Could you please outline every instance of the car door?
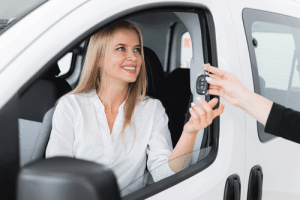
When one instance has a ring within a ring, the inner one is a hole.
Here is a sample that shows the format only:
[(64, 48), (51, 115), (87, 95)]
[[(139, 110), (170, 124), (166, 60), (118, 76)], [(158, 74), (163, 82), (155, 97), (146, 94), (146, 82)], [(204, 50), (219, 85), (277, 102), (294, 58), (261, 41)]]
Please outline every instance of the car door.
[[(233, 107), (229, 104), (226, 104), (226, 108), (224, 112), (220, 117), (220, 135), (219, 145), (224, 145), (223, 147), (219, 146), (218, 154), (213, 163), (204, 170), (181, 182), (172, 187), (165, 190), (149, 198), (150, 199), (165, 199), (169, 197), (177, 199), (228, 199), (235, 198), (233, 192), (229, 195), (225, 189), (227, 183), (232, 181), (232, 178), (239, 177), (241, 181), (243, 179), (244, 155), (243, 153), (244, 149), (243, 141), (244, 137), (243, 133), (244, 115), (242, 111)], [(215, 26), (216, 32), (216, 47), (218, 51), (217, 58), (217, 63), (210, 61), (212, 65), (217, 65), (222, 69), (231, 71), (237, 74), (241, 78), (241, 74), (238, 63), (231, 62), (229, 61), (238, 59), (237, 48), (236, 50), (234, 33), (231, 33), (230, 16), (226, 9), (218, 10), (221, 6), (223, 9), (226, 5), (219, 5), (215, 7), (208, 2), (201, 2), (208, 7), (213, 19), (208, 26)], [(202, 71), (201, 64), (198, 65), (195, 63), (208, 62), (203, 60), (198, 60), (197, 54), (193, 53), (194, 58), (191, 61), (191, 89), (194, 99), (199, 96), (195, 91), (195, 81), (198, 73)], [(193, 52), (197, 52), (197, 42), (200, 38), (194, 35), (199, 35), (202, 33), (195, 33), (191, 26), (195, 26), (195, 24), (190, 23), (190, 28), (186, 22), (186, 27), (191, 35), (193, 47)], [(182, 14), (178, 17), (184, 22), (193, 20)], [(189, 167), (194, 168), (200, 167), (201, 162)], [(243, 185), (241, 185), (241, 198), (245, 190)], [(216, 24), (226, 24), (226, 27), (222, 26), (218, 28)], [(228, 48), (230, 48), (230, 54), (226, 54)], [(215, 174), (213, 173), (219, 170), (216, 169), (223, 170)], [(227, 21), (227, 23), (221, 22), (223, 20)], [(236, 113), (233, 117), (232, 113)], [(203, 43), (205, 40), (201, 39)], [(205, 46), (203, 50), (206, 51)], [(227, 166), (228, 166), (224, 168), (221, 166)], [(228, 20), (225, 16), (229, 17)]]
[[(237, 1), (229, 0), (231, 10), (238, 43), (242, 71), (243, 83), (250, 91), (260, 94), (272, 101), (293, 109), (299, 111), (298, 100), (299, 75), (297, 67), (299, 60), (298, 52), (299, 46), (299, 3), (288, 1), (278, 1), (274, 4), (267, 1)], [(299, 194), (299, 166), (300, 160), (297, 154), (300, 150), (300, 145), (282, 138), (276, 137), (264, 132), (264, 126), (247, 114), (246, 117), (246, 151), (245, 181), (243, 184), (248, 188), (247, 197), (256, 196), (262, 196), (262, 199), (295, 199)]]
[[(8, 155), (14, 160), (4, 160), (11, 165), (0, 168), (3, 175), (9, 167), (11, 169), (10, 186), (15, 183), (18, 166), (18, 133), (17, 129), (18, 101), (19, 94), (23, 92), (52, 64), (100, 28), (115, 20), (141, 12), (150, 12), (165, 11), (174, 12), (185, 25), (190, 33), (193, 44), (193, 57), (191, 61), (190, 77), (193, 100), (199, 95), (195, 93), (195, 84), (198, 73), (203, 72), (202, 64), (210, 62), (214, 66), (233, 72), (241, 79), (241, 70), (238, 61), (238, 51), (231, 20), (230, 10), (226, 2), (190, 0), (184, 3), (164, 2), (153, 0), (139, 2), (129, 1), (115, 1), (115, 3), (103, 1), (86, 1), (68, 2), (73, 9), (65, 12), (63, 16), (52, 23), (47, 23), (38, 34), (24, 40), (20, 48), (15, 51), (10, 48), (12, 53), (0, 64), (0, 83), (6, 86), (0, 89), (0, 96), (5, 97), (0, 100), (1, 132), (4, 138), (2, 142), (10, 145), (9, 154), (4, 150), (0, 152), (4, 159)], [(175, 199), (226, 199), (243, 197), (246, 189), (243, 185), (245, 164), (245, 113), (232, 105), (226, 104), (224, 113), (214, 121), (212, 125), (199, 132), (199, 140), (193, 152), (194, 160), (190, 167), (169, 177), (165, 178), (135, 192), (124, 196), (123, 199), (166, 199), (170, 198)], [(53, 4), (64, 6), (58, 1), (53, 1), (44, 4), (45, 8), (50, 8)], [(3, 35), (0, 42), (4, 42), (6, 38), (11, 40), (6, 42), (6, 47), (14, 43), (10, 37)], [(12, 29), (4, 34), (15, 33), (18, 31)], [(208, 101), (214, 97), (206, 96), (201, 96)], [(11, 189), (6, 194), (11, 194), (15, 191)], [(20, 35), (14, 37), (20, 40)], [(6, 181), (2, 181), (3, 186)], [(5, 54), (1, 52), (1, 56)]]

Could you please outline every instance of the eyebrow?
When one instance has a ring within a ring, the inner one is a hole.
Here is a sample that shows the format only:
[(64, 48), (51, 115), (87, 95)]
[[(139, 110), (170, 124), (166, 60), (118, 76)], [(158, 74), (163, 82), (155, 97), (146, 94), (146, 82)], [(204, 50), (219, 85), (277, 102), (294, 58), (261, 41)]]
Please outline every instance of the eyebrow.
[[(127, 46), (127, 45), (120, 43), (115, 46)], [(141, 47), (140, 43), (139, 45), (135, 45), (135, 47)]]

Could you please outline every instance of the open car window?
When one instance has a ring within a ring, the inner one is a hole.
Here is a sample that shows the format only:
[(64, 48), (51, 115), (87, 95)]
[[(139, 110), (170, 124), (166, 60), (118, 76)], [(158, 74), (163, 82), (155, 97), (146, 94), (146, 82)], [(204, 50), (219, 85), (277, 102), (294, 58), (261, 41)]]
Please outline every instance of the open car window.
[[(212, 124), (213, 130), (210, 126), (205, 129), (198, 132), (196, 142), (193, 149), (193, 153), (190, 153), (190, 165), (183, 170), (177, 173), (171, 174), (164, 174), (164, 169), (173, 163), (181, 159), (185, 159), (189, 155), (182, 156), (171, 161), (146, 173), (141, 177), (131, 182), (127, 189), (120, 188), (123, 196), (129, 195), (124, 199), (134, 199), (130, 194), (143, 188), (147, 190), (138, 195), (145, 195), (150, 196), (176, 184), (200, 172), (209, 166), (216, 158), (218, 141), (216, 140), (218, 131), (219, 120)], [(138, 25), (142, 32), (143, 36), (144, 47), (148, 47), (156, 53), (158, 61), (153, 64), (149, 62), (154, 75), (160, 71), (157, 69), (159, 61), (163, 64), (166, 41), (166, 35), (170, 22), (175, 20), (181, 22), (181, 26), (189, 26), (195, 35), (201, 35), (201, 28), (206, 26), (200, 23), (205, 23), (199, 20), (200, 13), (204, 12), (202, 9), (191, 14), (184, 6), (181, 10), (186, 12), (178, 12), (172, 9), (160, 12), (145, 12), (143, 18), (137, 15), (130, 18), (132, 22)], [(165, 80), (171, 84), (164, 86), (167, 88), (162, 94), (169, 92), (168, 97), (160, 99), (167, 110), (170, 111), (169, 116), (173, 114), (171, 136), (173, 140), (177, 142), (181, 134), (183, 126), (190, 117), (186, 114), (193, 98), (190, 83), (195, 80), (191, 76), (190, 69), (180, 69), (180, 65), (176, 65), (176, 70)], [(82, 64), (85, 59), (83, 55), (87, 47), (83, 45), (83, 41), (88, 39), (92, 34), (92, 32), (87, 32), (78, 39), (68, 46), (54, 59), (48, 63), (50, 67), (56, 62), (62, 74), (65, 66), (74, 66), (74, 73), (69, 77), (63, 77), (69, 84), (74, 89), (77, 85), (82, 68)], [(39, 136), (39, 124), (34, 127), (27, 123), (30, 118), (21, 117), (25, 133), (20, 131), (21, 139), (20, 145), (21, 157), (25, 158), (27, 147), (35, 146), (28, 143), (35, 143), (26, 139), (28, 138), (35, 140), (34, 134)], [(194, 39), (193, 44), (189, 46), (198, 50), (194, 59), (198, 62), (202, 61), (217, 64), (210, 57), (202, 54), (211, 54), (214, 48), (209, 48), (209, 51), (202, 51), (202, 37), (198, 37)], [(47, 113), (51, 107), (45, 109), (45, 100), (33, 98), (40, 103), (32, 105), (34, 111), (39, 104)], [(152, 17), (161, 18), (163, 15), (167, 20), (162, 24), (158, 25), (152, 19)], [(180, 119), (177, 120), (178, 112), (172, 113), (175, 109), (171, 109), (175, 106), (180, 105), (181, 109)], [(45, 113), (42, 113), (40, 117), (34, 121), (42, 124)], [(68, 52), (72, 52), (80, 57), (75, 59), (68, 57)], [(179, 79), (181, 80), (182, 92), (178, 92), (179, 87), (174, 87), (175, 83), (179, 83)], [(180, 64), (180, 55), (175, 52), (170, 52), (171, 57), (177, 57)], [(27, 92), (30, 90), (24, 90), (23, 98), (29, 95), (29, 99), (34, 97)], [(179, 42), (174, 43), (180, 48), (182, 32), (177, 38)], [(161, 79), (153, 78), (153, 84), (155, 87)], [(27, 131), (27, 126), (35, 128), (35, 132), (31, 131)], [(19, 108), (28, 108), (28, 105), (25, 101), (24, 106), (20, 105)], [(150, 185), (157, 187), (148, 191)], [(172, 176), (175, 178), (175, 181), (168, 178)], [(163, 182), (163, 181), (168, 182), (167, 186)], [(154, 89), (160, 89), (165, 87), (159, 87)], [(174, 88), (174, 99), (172, 92)], [(161, 72), (164, 73), (161, 65)], [(32, 157), (29, 153), (27, 157)], [(205, 162), (200, 162), (206, 158)], [(194, 166), (193, 170), (189, 166)], [(35, 90), (32, 94), (36, 95)], [(98, 28), (102, 28), (99, 24)], [(177, 145), (174, 141), (173, 145)], [(65, 75), (59, 76), (61, 78)], [(177, 99), (179, 101), (174, 103)], [(194, 70), (197, 70), (194, 66)], [(80, 48), (75, 47), (80, 46)], [(153, 61), (153, 59), (148, 60)]]

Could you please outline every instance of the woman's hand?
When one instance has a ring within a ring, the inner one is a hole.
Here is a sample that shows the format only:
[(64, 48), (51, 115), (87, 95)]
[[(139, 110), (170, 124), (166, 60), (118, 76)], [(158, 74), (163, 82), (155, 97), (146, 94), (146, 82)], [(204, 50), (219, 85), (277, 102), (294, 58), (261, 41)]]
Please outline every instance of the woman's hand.
[(204, 128), (205, 128), (212, 123), (213, 119), (223, 113), (224, 108), (225, 106), (225, 102), (221, 103), (218, 109), (213, 110), (213, 109), (217, 104), (219, 99), (215, 98), (211, 100), (207, 103), (205, 100), (198, 97), (197, 100), (200, 104), (202, 108), (198, 105), (194, 103), (193, 102), (189, 111), (191, 115), (191, 116), (188, 122), (185, 124), (184, 129), (187, 133), (196, 133), (200, 130)]
[[(208, 75), (212, 78), (207, 78), (208, 83), (210, 84), (210, 89), (209, 87), (208, 93), (212, 95), (217, 95), (222, 97), (235, 106), (236, 106), (240, 107), (246, 97), (246, 94), (249, 93), (249, 92), (239, 80), (235, 74), (228, 72), (222, 70), (212, 66), (207, 66), (206, 70), (214, 74), (210, 74)], [(205, 68), (206, 64), (203, 64), (203, 68)]]

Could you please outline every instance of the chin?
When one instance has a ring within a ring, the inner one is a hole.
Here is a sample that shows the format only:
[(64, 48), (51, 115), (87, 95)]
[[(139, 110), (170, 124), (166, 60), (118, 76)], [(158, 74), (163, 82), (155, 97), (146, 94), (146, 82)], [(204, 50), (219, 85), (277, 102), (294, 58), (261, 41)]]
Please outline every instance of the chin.
[(136, 82), (137, 78), (138, 77), (127, 77), (127, 79), (126, 77), (124, 81), (128, 82), (126, 83), (131, 83)]
[(136, 79), (132, 80), (129, 80), (126, 82), (131, 83), (137, 82), (136, 81)]

